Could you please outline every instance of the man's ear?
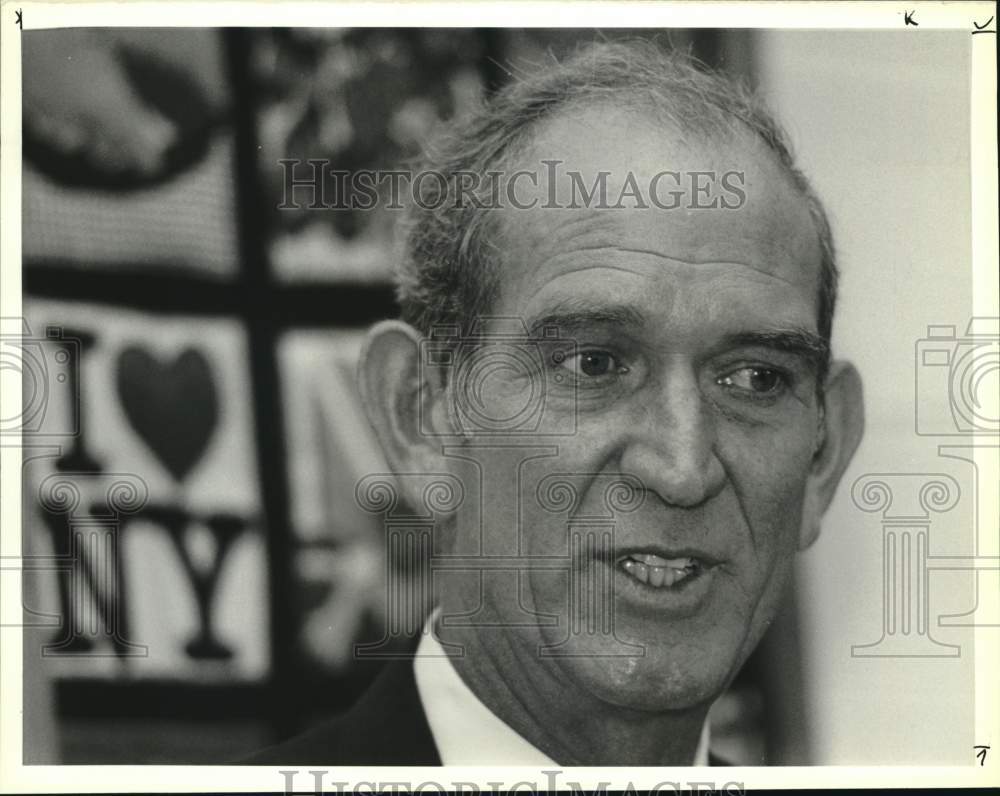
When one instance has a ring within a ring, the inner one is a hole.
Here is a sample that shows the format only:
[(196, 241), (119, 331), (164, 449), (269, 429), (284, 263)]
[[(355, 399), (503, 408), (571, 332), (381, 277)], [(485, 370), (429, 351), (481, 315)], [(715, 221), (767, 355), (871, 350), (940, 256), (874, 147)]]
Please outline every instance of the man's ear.
[(822, 517), (831, 503), (836, 489), (862, 438), (864, 430), (863, 388), (860, 376), (855, 367), (848, 362), (836, 361), (831, 364), (825, 387), (824, 406), (824, 423), (822, 442), (814, 456), (807, 484), (798, 549), (807, 549), (818, 537)]
[(441, 468), (441, 435), (445, 430), (444, 385), (434, 384), (434, 372), (421, 367), (421, 333), (402, 321), (384, 321), (377, 324), (369, 331), (361, 353), (358, 370), (358, 381), (364, 408), (391, 469), (397, 474), (410, 472), (419, 473), (435, 472)]

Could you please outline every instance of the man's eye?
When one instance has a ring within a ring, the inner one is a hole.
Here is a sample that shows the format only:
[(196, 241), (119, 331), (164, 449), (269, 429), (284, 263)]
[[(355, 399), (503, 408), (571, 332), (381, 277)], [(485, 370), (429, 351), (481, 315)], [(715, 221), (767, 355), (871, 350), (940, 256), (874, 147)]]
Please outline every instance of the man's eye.
[(592, 379), (625, 373), (627, 369), (619, 363), (616, 357), (607, 351), (595, 350), (585, 350), (565, 357), (560, 362), (561, 367), (568, 369), (577, 377), (588, 378)]
[(737, 389), (757, 397), (769, 397), (781, 392), (787, 384), (784, 375), (776, 370), (760, 367), (744, 367), (720, 377), (717, 381), (720, 385)]

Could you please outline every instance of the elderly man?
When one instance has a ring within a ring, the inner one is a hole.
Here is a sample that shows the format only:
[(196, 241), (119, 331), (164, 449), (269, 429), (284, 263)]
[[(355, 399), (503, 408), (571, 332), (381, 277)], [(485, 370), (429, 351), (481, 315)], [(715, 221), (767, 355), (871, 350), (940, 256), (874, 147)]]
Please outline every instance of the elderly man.
[(427, 167), (450, 178), (417, 198), (398, 286), (404, 320), (379, 324), (369, 336), (360, 371), (366, 408), (405, 497), (419, 504), (420, 474), (440, 474), (462, 483), (464, 498), (436, 529), (435, 554), (461, 556), (470, 566), (440, 573), (433, 615), (413, 660), (392, 662), (350, 713), (252, 761), (310, 764), (687, 765), (707, 762), (705, 716), (760, 640), (778, 609), (796, 551), (809, 546), (863, 432), (862, 393), (856, 369), (829, 357), (837, 275), (826, 217), (771, 118), (748, 96), (723, 79), (647, 45), (599, 45), (504, 90), (438, 146)]

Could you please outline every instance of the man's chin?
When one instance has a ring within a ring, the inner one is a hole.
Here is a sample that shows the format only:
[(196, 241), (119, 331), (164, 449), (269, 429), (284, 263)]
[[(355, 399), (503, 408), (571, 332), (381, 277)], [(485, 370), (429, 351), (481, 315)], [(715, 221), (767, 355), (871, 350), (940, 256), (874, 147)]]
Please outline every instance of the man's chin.
[(603, 702), (616, 707), (645, 712), (687, 711), (707, 708), (729, 684), (731, 667), (724, 662), (693, 659), (649, 649), (644, 657), (612, 657), (598, 656), (569, 659), (565, 660), (570, 677), (584, 690)]

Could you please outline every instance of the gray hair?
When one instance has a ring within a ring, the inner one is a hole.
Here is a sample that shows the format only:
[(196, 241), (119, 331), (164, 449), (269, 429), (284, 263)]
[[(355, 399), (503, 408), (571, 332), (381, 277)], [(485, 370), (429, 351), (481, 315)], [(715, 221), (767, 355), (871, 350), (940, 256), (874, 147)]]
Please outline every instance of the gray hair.
[(686, 54), (666, 51), (648, 41), (590, 44), (568, 59), (510, 83), (494, 97), (457, 122), (426, 152), (420, 169), (446, 176), (421, 194), (422, 202), (410, 205), (405, 230), (405, 250), (397, 274), (397, 295), (403, 319), (427, 336), (438, 325), (457, 327), (465, 334), (477, 317), (487, 314), (498, 290), (499, 261), (495, 223), (488, 201), (460, 201), (469, 191), (458, 184), (458, 174), (498, 171), (530, 146), (536, 125), (563, 110), (602, 103), (656, 109), (676, 130), (714, 137), (748, 130), (766, 143), (805, 200), (816, 228), (821, 250), (820, 290), (817, 299), (818, 331), (825, 341), (830, 341), (838, 277), (831, 230), (824, 210), (805, 176), (797, 169), (785, 134), (758, 98), (743, 85), (707, 69)]

